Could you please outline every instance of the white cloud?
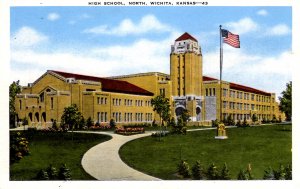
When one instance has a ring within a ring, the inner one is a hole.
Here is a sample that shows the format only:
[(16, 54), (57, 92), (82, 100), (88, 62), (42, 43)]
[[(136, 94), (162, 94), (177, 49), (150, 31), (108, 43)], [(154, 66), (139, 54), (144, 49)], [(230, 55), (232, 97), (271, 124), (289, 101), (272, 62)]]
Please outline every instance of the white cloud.
[(268, 12), (264, 9), (260, 9), (262, 10), (257, 11), (257, 15), (263, 16), (267, 16), (268, 14)]
[[(144, 39), (139, 40), (131, 44), (122, 46), (108, 46), (87, 48), (86, 51), (79, 52), (75, 52), (71, 50), (57, 50), (52, 53), (41, 53), (34, 50), (15, 50), (11, 52), (11, 59), (13, 67), (13, 75), (18, 75), (19, 78), (22, 85), (26, 85), (30, 82), (34, 82), (40, 75), (50, 69), (83, 74), (92, 75), (103, 77), (108, 76), (135, 73), (157, 71), (165, 73), (169, 73), (169, 60), (170, 46), (179, 35), (178, 33), (172, 33), (170, 37), (162, 41), (152, 41)], [(39, 74), (31, 74), (31, 68), (35, 68)], [(20, 71), (25, 74), (19, 75)], [(21, 76), (28, 75), (25, 77)]]
[[(294, 63), (292, 54), (289, 52), (284, 52), (276, 56), (260, 56), (249, 54), (245, 52), (240, 49), (234, 49), (229, 47), (225, 47), (223, 55), (223, 78), (224, 80), (244, 85), (253, 87), (268, 92), (275, 92), (277, 96), (280, 96), (281, 91), (284, 90), (285, 83), (292, 79), (292, 66)], [(219, 67), (220, 63), (219, 56), (219, 52), (217, 49), (216, 51), (205, 54), (203, 58), (203, 71), (204, 75), (211, 76), (219, 79)]]
[(60, 15), (56, 13), (50, 13), (49, 15), (48, 13), (47, 19), (51, 21), (55, 21), (59, 19), (60, 17)]
[(266, 35), (277, 36), (287, 35), (291, 33), (291, 30), (287, 25), (283, 24), (280, 24), (276, 25), (268, 29), (267, 28)]
[(11, 40), (11, 47), (14, 48), (33, 47), (31, 46), (37, 45), (48, 40), (48, 37), (32, 28), (27, 26), (23, 26), (25, 27), (20, 28), (17, 32), (12, 35)]
[(146, 15), (141, 19), (139, 23), (135, 23), (131, 20), (130, 19), (126, 19), (122, 20), (118, 26), (111, 28), (107, 25), (102, 25), (84, 30), (84, 33), (105, 34), (108, 35), (114, 35), (123, 36), (131, 34), (141, 34), (149, 32), (162, 32), (171, 31), (172, 29), (171, 27), (167, 25), (162, 23), (153, 15)]
[(252, 20), (251, 18), (247, 17), (242, 19), (241, 19), (236, 22), (229, 22), (224, 24), (225, 27), (233, 33), (238, 34), (243, 34), (251, 32), (258, 30), (259, 27), (257, 23)]

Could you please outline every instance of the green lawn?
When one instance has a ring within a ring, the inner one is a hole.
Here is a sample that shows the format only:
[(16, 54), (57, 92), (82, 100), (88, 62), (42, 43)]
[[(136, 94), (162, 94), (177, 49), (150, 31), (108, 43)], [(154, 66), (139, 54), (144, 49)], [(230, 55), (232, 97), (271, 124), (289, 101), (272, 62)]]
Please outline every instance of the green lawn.
[(162, 179), (179, 179), (176, 175), (177, 164), (179, 163), (181, 158), (187, 161), (191, 168), (197, 160), (201, 161), (205, 169), (212, 163), (215, 163), (220, 170), (226, 161), (232, 179), (236, 179), (240, 169), (245, 170), (250, 162), (255, 179), (263, 179), (264, 170), (270, 166), (277, 170), (280, 164), (286, 165), (292, 163), (292, 125), (276, 125), (272, 126), (262, 126), (243, 128), (235, 128), (227, 129), (229, 139), (225, 140), (218, 140), (214, 139), (215, 134), (215, 130), (197, 131), (187, 133), (187, 135), (172, 135), (165, 137), (160, 141), (156, 138), (148, 137), (132, 141), (122, 146), (119, 152), (122, 160), (132, 167), (143, 172)]
[[(64, 162), (71, 171), (72, 180), (96, 180), (86, 173), (83, 169), (81, 165), (81, 161), (82, 157), (86, 151), (97, 144), (111, 139), (111, 137), (106, 135), (93, 134), (73, 133), (73, 141), (72, 138), (72, 133), (51, 133), (35, 132), (34, 134), (30, 134), (27, 131), (26, 135), (29, 140), (30, 155), (26, 156), (18, 162), (10, 165), (10, 180), (32, 180), (36, 175), (40, 169), (46, 169), (51, 163), (58, 170)], [(12, 132), (9, 134), (13, 135), (17, 132)]]

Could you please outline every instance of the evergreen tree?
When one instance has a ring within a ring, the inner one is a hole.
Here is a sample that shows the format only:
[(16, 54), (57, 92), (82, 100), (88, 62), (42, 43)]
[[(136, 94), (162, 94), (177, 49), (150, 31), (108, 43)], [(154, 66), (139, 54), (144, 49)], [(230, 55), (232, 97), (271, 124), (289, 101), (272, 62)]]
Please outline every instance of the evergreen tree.
[(200, 162), (201, 161), (196, 161), (196, 164), (193, 166), (192, 171), (193, 178), (199, 180), (204, 180), (205, 178), (205, 173), (203, 168)]
[(57, 175), (58, 177), (57, 172), (57, 171), (55, 167), (53, 167), (50, 163), (50, 165), (46, 170), (47, 173), (49, 177), (49, 180), (57, 180)]
[(287, 165), (286, 170), (285, 168), (286, 174), (285, 179), (288, 180), (292, 180), (292, 166), (291, 165)]
[(248, 180), (246, 176), (245, 171), (244, 171), (240, 169), (240, 171), (237, 177), (238, 180)]
[(270, 166), (268, 169), (263, 172), (265, 172), (263, 178), (265, 180), (275, 180), (274, 172), (272, 168)]
[(217, 180), (219, 177), (219, 175), (217, 167), (213, 162), (208, 168), (207, 172), (206, 176), (207, 174), (207, 179), (210, 180)]
[(285, 180), (286, 178), (286, 171), (283, 165), (280, 165), (278, 170), (276, 171), (274, 171), (274, 175), (276, 180)]
[(48, 174), (45, 170), (41, 169), (37, 174), (38, 175), (34, 178), (37, 180), (49, 180), (49, 178)]
[(226, 163), (225, 162), (221, 171), (220, 175), (219, 179), (220, 177), (220, 180), (230, 180), (231, 179), (230, 176), (229, 170)]
[(63, 164), (59, 171), (58, 178), (60, 180), (71, 180), (71, 173), (69, 168), (67, 168), (66, 164)]
[(179, 175), (183, 176), (185, 178), (189, 178), (191, 175), (189, 166), (187, 162), (183, 160), (182, 159), (178, 166), (178, 171)]

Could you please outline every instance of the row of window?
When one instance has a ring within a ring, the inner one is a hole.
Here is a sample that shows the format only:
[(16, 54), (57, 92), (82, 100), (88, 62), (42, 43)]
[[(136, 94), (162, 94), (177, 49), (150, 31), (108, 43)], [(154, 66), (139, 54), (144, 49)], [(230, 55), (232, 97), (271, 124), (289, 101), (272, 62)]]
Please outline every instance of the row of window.
[[(144, 101), (142, 100), (135, 100), (135, 106), (151, 106), (151, 101), (149, 100)], [(113, 106), (121, 106), (122, 104), (122, 99), (114, 98), (113, 99)], [(133, 100), (129, 99), (124, 99), (124, 105), (127, 106), (133, 106)]]
[[(245, 119), (248, 120), (252, 119), (251, 118), (251, 115), (249, 114), (233, 114), (223, 113), (222, 117), (224, 118), (222, 119), (226, 119), (230, 114), (233, 120), (241, 120), (241, 121)], [(256, 115), (259, 121), (260, 120), (267, 119), (269, 120), (273, 117), (269, 114), (258, 114)]]
[[(270, 106), (262, 105), (248, 104), (244, 103), (239, 103), (233, 102), (223, 101), (223, 105), (222, 108), (227, 109), (229, 108), (230, 109), (243, 110), (251, 110), (266, 111), (270, 111), (271, 107)], [(274, 106), (272, 106), (272, 110), (274, 111)], [(251, 105), (251, 109), (250, 109), (250, 105)]]
[[(228, 95), (228, 90), (229, 92), (229, 97), (231, 98), (235, 98), (247, 100), (250, 100), (250, 94), (248, 93), (238, 91), (230, 90), (227, 89), (223, 89), (223, 97), (227, 97)], [(270, 97), (262, 95), (259, 95), (251, 94), (251, 100), (253, 101), (255, 100), (259, 102), (269, 102), (271, 101)], [(272, 98), (272, 102), (274, 103), (274, 98)], [(213, 96), (215, 95), (211, 95), (209, 96)], [(207, 92), (205, 93), (207, 94)], [(244, 93), (244, 95), (242, 94)], [(207, 96), (209, 95), (205, 95)]]
[(206, 88), (206, 92), (205, 96), (216, 96), (216, 92), (215, 88)]
[[(153, 114), (151, 113), (135, 113), (135, 115), (132, 114), (134, 113), (124, 113), (124, 118), (122, 117), (122, 113), (120, 112), (113, 112), (112, 115), (113, 119), (117, 122), (130, 122), (134, 121), (139, 122), (148, 121), (152, 121), (153, 117)], [(98, 112), (98, 121), (102, 122), (106, 122), (107, 120), (107, 112)], [(99, 116), (100, 114), (100, 118)], [(103, 114), (103, 118), (102, 116)]]

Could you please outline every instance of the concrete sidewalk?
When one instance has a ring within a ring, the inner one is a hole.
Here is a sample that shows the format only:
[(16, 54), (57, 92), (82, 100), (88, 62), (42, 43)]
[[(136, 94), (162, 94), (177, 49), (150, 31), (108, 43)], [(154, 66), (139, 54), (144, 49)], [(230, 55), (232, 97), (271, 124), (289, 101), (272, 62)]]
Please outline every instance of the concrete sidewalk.
[[(81, 163), (85, 171), (89, 174), (95, 178), (99, 180), (111, 181), (116, 180), (136, 180), (143, 181), (160, 180), (160, 179), (147, 175), (136, 170), (128, 166), (123, 162), (119, 156), (119, 150), (122, 145), (131, 140), (151, 135), (151, 132), (146, 132), (145, 134), (141, 134), (129, 136), (124, 136), (112, 133), (106, 132), (94, 132), (82, 131), (85, 133), (90, 133), (103, 134), (112, 136), (112, 139), (103, 143), (101, 143), (93, 147), (86, 152), (83, 157)], [(79, 130), (75, 132), (80, 132)]]

